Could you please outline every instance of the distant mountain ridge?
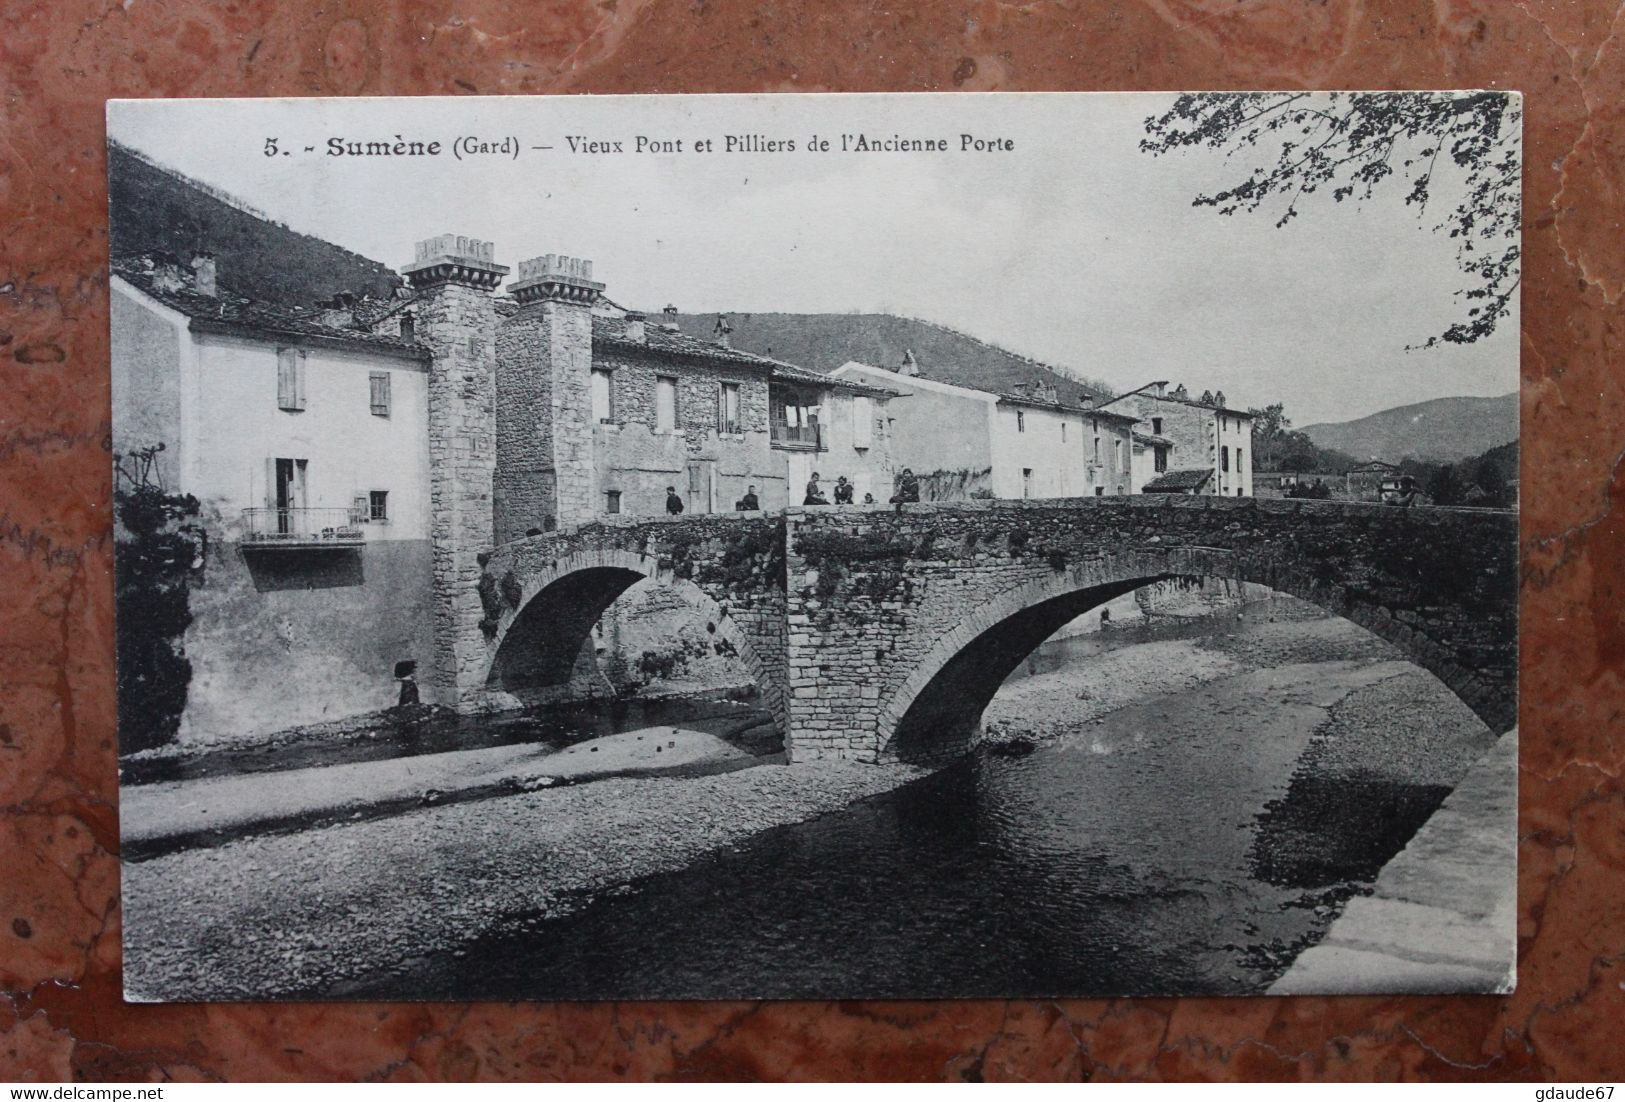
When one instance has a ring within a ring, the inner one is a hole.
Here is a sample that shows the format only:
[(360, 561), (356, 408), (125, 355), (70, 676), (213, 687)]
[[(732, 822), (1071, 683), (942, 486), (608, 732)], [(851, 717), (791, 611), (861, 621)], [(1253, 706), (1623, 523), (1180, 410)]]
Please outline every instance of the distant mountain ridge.
[(1362, 461), (1373, 458), (1394, 462), (1407, 458), (1453, 461), (1474, 456), (1519, 439), (1519, 395), (1515, 392), (1497, 397), (1449, 397), (1397, 407), (1351, 421), (1304, 426), (1301, 430), (1318, 447), (1338, 450)]
[[(1117, 391), (1104, 381), (1087, 379), (932, 322), (885, 313), (818, 314), (726, 312), (732, 346), (826, 373), (851, 360), (895, 370), (911, 350), (924, 377), (999, 393), (1014, 391), (1017, 386), (1039, 380), (1055, 384), (1058, 400), (1068, 404), (1090, 404)], [(651, 321), (675, 322), (690, 336), (711, 339), (715, 329), (717, 313), (667, 315), (651, 312)]]

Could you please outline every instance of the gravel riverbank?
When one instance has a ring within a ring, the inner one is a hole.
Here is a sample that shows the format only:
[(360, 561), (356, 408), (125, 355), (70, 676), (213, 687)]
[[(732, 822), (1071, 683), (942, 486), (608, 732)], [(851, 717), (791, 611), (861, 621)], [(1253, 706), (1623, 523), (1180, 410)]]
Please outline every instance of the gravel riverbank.
[(403, 966), (417, 955), (452, 949), (504, 917), (529, 912), (565, 914), (588, 892), (602, 892), (651, 873), (680, 869), (704, 853), (729, 847), (766, 828), (810, 819), (896, 787), (922, 774), (916, 767), (821, 762), (801, 766), (765, 765), (728, 774), (684, 779), (612, 779), (571, 788), (435, 808), (397, 816), (169, 855), (124, 867), (125, 991), (131, 1001), (190, 1001), (312, 997), (330, 993), (345, 980)]

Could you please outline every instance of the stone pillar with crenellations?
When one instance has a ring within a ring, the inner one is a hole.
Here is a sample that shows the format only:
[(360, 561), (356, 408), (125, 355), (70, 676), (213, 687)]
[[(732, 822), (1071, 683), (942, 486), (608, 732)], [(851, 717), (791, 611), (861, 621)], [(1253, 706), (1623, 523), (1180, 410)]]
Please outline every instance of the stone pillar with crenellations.
[(586, 523), (599, 513), (595, 494), (594, 445), (595, 418), (592, 399), (592, 309), (605, 285), (592, 280), (591, 261), (550, 254), (519, 262), (517, 280), (509, 287), (520, 308), (500, 326), (497, 342), (497, 457), (495, 479), (497, 541), (504, 544), (535, 530)]
[(446, 233), (416, 243), (414, 260), (401, 270), (414, 289), (415, 339), (432, 351), (428, 385), (431, 538), (433, 547), (435, 651), (428, 686), (433, 701), (455, 705), (483, 684), (488, 658), (479, 585), (482, 557), (494, 545), (492, 488), (495, 465), (495, 291), (509, 269), (494, 262), (492, 243)]

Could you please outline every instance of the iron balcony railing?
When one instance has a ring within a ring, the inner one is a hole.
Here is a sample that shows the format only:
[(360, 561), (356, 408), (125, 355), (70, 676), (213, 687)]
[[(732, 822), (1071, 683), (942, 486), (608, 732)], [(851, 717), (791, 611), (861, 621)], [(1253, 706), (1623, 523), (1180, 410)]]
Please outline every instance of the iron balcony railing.
[(771, 441), (775, 446), (814, 449), (821, 449), (821, 426), (817, 424), (795, 425), (774, 421), (771, 426)]
[(266, 507), (245, 509), (243, 513), (243, 541), (245, 545), (276, 548), (357, 546), (365, 542), (361, 516), (353, 509), (340, 507), (283, 508)]

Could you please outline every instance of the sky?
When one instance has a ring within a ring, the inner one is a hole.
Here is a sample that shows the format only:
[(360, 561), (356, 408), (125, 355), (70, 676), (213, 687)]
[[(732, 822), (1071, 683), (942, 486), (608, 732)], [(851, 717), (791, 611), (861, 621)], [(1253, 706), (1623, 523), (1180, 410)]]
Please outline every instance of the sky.
[[(1283, 229), (1265, 212), (1227, 216), (1191, 205), (1194, 196), (1238, 181), (1252, 165), (1205, 149), (1153, 157), (1138, 150), (1146, 118), (1173, 102), (1169, 94), (970, 94), (111, 101), (109, 136), (290, 226), (398, 268), (410, 261), (414, 241), (448, 232), (494, 241), (499, 264), (553, 252), (590, 259), (614, 302), (655, 312), (670, 302), (685, 312), (889, 312), (929, 320), (1127, 390), (1154, 379), (1225, 392), (1232, 407), (1283, 403), (1295, 424), (1348, 420), (1398, 405), (1451, 395), (1499, 395), (1518, 389), (1517, 315), (1473, 345), (1406, 351), (1460, 318), (1462, 280), (1451, 241), (1404, 203), (1399, 180), (1363, 204), (1312, 201)], [(440, 156), (338, 157), (326, 154), (327, 141), (440, 141)], [(840, 152), (840, 134), (946, 138), (949, 152)], [(726, 135), (795, 142), (795, 152), (725, 152)], [(511, 140), (512, 152), (453, 156), (456, 139)], [(568, 137), (621, 144), (621, 153), (572, 152)], [(962, 135), (1010, 141), (1011, 148), (961, 151)], [(637, 152), (637, 137), (682, 143), (682, 152)], [(1452, 179), (1440, 179), (1432, 209), (1453, 207)], [(814, 135), (832, 143), (829, 153), (809, 149)]]

